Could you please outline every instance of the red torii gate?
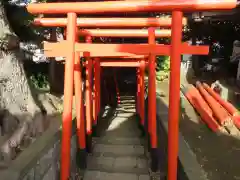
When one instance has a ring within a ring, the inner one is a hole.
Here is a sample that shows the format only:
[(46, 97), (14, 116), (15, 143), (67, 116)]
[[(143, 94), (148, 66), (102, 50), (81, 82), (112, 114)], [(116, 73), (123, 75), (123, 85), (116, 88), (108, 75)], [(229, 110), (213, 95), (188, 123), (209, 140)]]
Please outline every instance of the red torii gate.
[[(89, 58), (91, 52), (91, 57), (107, 56), (107, 52), (102, 52), (98, 50), (102, 48), (103, 49), (110, 48), (110, 52), (108, 56), (130, 57), (134, 55), (149, 55), (149, 68), (153, 69), (155, 65), (155, 55), (171, 55), (170, 69), (170, 85), (168, 139), (168, 180), (177, 180), (177, 167), (178, 145), (178, 127), (179, 111), (180, 89), (180, 56), (182, 53), (189, 54), (207, 54), (209, 50), (205, 47), (199, 47), (187, 46), (181, 43), (182, 31), (182, 11), (222, 10), (235, 8), (236, 4), (236, 0), (175, 0), (171, 1), (164, 0), (160, 1), (116, 1), (94, 2), (70, 3), (56, 3), (34, 4), (28, 6), (28, 11), (32, 13), (58, 14), (63, 13), (68, 14), (67, 25), (67, 40), (59, 43), (45, 43), (46, 55), (51, 57), (58, 56), (66, 56), (65, 73), (64, 104), (63, 123), (63, 127), (62, 150), (62, 160), (61, 171), (61, 180), (67, 180), (69, 176), (70, 158), (69, 159), (70, 149), (70, 135), (72, 116), (71, 112), (72, 106), (73, 80), (76, 74), (75, 81), (81, 81), (77, 75), (79, 71), (74, 73), (74, 59), (76, 64), (79, 64), (79, 56), (84, 56)], [(153, 11), (172, 11), (172, 25), (171, 46), (163, 45), (155, 45), (155, 37), (154, 28), (149, 28), (149, 44), (136, 45), (128, 44), (113, 45), (87, 44), (76, 43), (76, 36), (77, 18), (76, 13), (81, 14), (95, 14), (117, 12), (151, 12)], [(155, 93), (155, 71), (149, 75), (149, 89), (152, 93), (149, 93), (149, 99), (153, 99), (154, 107), (156, 107)], [(156, 146), (156, 137), (152, 137), (152, 144)], [(79, 100), (77, 107), (81, 108), (81, 100), (78, 96)], [(156, 128), (156, 122), (152, 121), (150, 125)], [(151, 112), (155, 115), (156, 113), (156, 109)], [(155, 136), (155, 133), (150, 133), (151, 136)], [(154, 92), (150, 90), (154, 88)]]
[[(119, 27), (117, 28), (125, 27), (123, 28), (130, 27), (134, 28), (151, 27), (160, 27), (158, 26), (165, 27), (170, 27), (171, 25), (171, 18), (123, 18), (116, 17), (112, 18), (77, 18), (77, 26), (81, 27), (82, 28), (92, 28), (90, 27), (96, 28), (96, 25), (100, 28)], [(44, 26), (49, 26), (66, 27), (67, 25), (67, 19), (65, 18), (35, 18), (34, 20), (34, 24)], [(186, 26), (186, 18), (182, 18), (182, 24)]]
[[(132, 60), (129, 58), (121, 60), (122, 59), (109, 60), (105, 59), (100, 59), (100, 67), (137, 67), (137, 98), (136, 111), (140, 116), (141, 125), (144, 126), (144, 115), (145, 117), (144, 110), (144, 73), (146, 65), (144, 59), (147, 58), (141, 57), (135, 57), (135, 60)], [(144, 29), (79, 29), (77, 33), (80, 36), (104, 37), (137, 37), (139, 38), (148, 36), (148, 30)], [(137, 25), (137, 23), (131, 24), (132, 25), (136, 26), (136, 25), (140, 26), (142, 21), (146, 22), (147, 20), (151, 22), (150, 25), (154, 25), (154, 22), (157, 22), (157, 24), (161, 24), (167, 27), (170, 26), (171, 18), (164, 18), (164, 22), (155, 18), (137, 18), (140, 20)], [(155, 36), (159, 38), (167, 37), (171, 37), (171, 31), (168, 29), (163, 29), (159, 30), (155, 30)], [(99, 100), (98, 96), (95, 96), (93, 106), (93, 117), (95, 124), (97, 119), (98, 109), (97, 105)], [(45, 23), (53, 20), (54, 25), (56, 25), (53, 18), (49, 19), (44, 19), (38, 19), (37, 22), (41, 22), (42, 25), (46, 25)], [(127, 19), (123, 19), (119, 18), (116, 20), (110, 22), (116, 24), (111, 24), (112, 26), (119, 25), (114, 22), (122, 21)], [(119, 89), (116, 84), (118, 103), (120, 103)], [(97, 84), (101, 84), (98, 82), (94, 84), (94, 88), (100, 89)], [(183, 25), (186, 25), (186, 20), (184, 17), (183, 21)], [(92, 21), (97, 21), (94, 19), (89, 19), (88, 23)], [(99, 62), (94, 61), (95, 67)], [(60, 19), (64, 22), (68, 21), (65, 19)], [(105, 22), (109, 19), (105, 18)], [(94, 91), (96, 95), (99, 93)], [(99, 22), (102, 19), (98, 19)], [(119, 24), (123, 26), (123, 23)], [(146, 23), (141, 25), (146, 25)], [(116, 82), (115, 75), (114, 77)]]
[[(121, 27), (127, 26), (130, 27), (158, 26), (161, 24), (161, 27), (167, 27), (171, 26), (171, 18), (117, 18), (113, 20), (112, 18), (89, 18), (86, 20), (78, 19), (77, 21), (78, 25), (82, 25), (84, 27), (88, 27), (92, 25), (92, 22), (99, 23), (101, 27), (116, 27), (114, 26)], [(143, 57), (134, 55), (136, 57), (130, 56), (133, 58), (125, 57), (114, 61), (105, 59), (106, 60), (101, 59), (100, 66), (111, 67), (138, 67), (137, 74), (138, 85), (137, 88), (137, 99), (138, 97), (136, 108), (137, 113), (139, 113), (141, 121), (142, 127), (144, 124), (144, 116), (145, 118), (144, 109), (144, 79), (145, 61), (139, 60), (134, 62), (130, 59), (134, 58), (137, 59), (142, 59)], [(78, 29), (77, 34), (80, 36), (86, 36), (89, 43), (91, 42), (91, 37), (140, 37), (148, 37), (148, 30), (144, 29)], [(59, 18), (38, 18), (34, 20), (34, 24), (45, 26), (62, 26), (66, 25), (67, 19), (65, 18), (57, 19)], [(101, 99), (97, 96), (94, 97), (93, 108), (91, 107), (91, 103), (87, 106), (88, 114), (93, 110), (93, 121), (96, 125), (98, 110), (98, 105)], [(170, 37), (172, 32), (168, 29), (162, 29), (160, 30), (155, 30), (155, 37)], [(94, 83), (94, 89), (100, 90), (99, 86), (99, 82)], [(118, 103), (120, 102), (119, 91), (118, 87), (116, 86), (117, 93)], [(187, 19), (183, 18), (182, 24), (186, 26), (186, 20)], [(94, 61), (94, 65), (97, 65), (98, 61)], [(88, 144), (91, 145), (90, 139)], [(125, 23), (127, 19), (128, 23)], [(152, 106), (151, 102), (149, 106)], [(100, 93), (94, 92), (96, 94)], [(86, 149), (90, 149), (90, 147)]]

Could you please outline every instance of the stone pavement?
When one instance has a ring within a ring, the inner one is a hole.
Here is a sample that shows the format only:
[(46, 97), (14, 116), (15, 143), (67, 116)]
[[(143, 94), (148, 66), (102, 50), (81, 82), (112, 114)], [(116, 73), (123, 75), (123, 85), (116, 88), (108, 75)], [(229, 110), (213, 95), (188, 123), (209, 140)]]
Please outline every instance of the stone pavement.
[[(141, 137), (141, 133), (137, 125), (137, 120), (135, 116), (134, 109), (135, 107), (132, 101), (126, 101), (122, 104), (121, 108), (117, 108), (115, 115), (109, 123), (107, 129), (105, 129), (103, 133), (101, 133), (100, 137), (94, 138), (96, 142), (93, 148), (93, 153), (88, 156), (88, 166), (86, 171), (84, 175), (84, 180), (150, 180), (149, 171), (148, 160), (145, 154), (144, 145), (144, 141)], [(104, 121), (104, 118), (99, 121)]]

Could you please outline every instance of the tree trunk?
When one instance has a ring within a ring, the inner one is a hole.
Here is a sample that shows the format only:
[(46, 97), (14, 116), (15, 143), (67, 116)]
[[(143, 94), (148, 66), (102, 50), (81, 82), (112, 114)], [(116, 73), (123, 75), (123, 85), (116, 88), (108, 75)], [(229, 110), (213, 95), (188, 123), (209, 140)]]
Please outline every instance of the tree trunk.
[(22, 56), (19, 50), (19, 42), (18, 38), (14, 33), (11, 28), (6, 16), (4, 6), (1, 0), (0, 1), (0, 59), (0, 117), (1, 135), (4, 136), (11, 134), (9, 138), (2, 144), (0, 144), (0, 150), (6, 161), (7, 160), (11, 160), (13, 157), (15, 149), (22, 143), (23, 137), (28, 136), (34, 136), (39, 133), (43, 132), (44, 128), (43, 124), (44, 120), (41, 110), (37, 104), (33, 94), (30, 87), (31, 87), (29, 83), (23, 68), (22, 60)]

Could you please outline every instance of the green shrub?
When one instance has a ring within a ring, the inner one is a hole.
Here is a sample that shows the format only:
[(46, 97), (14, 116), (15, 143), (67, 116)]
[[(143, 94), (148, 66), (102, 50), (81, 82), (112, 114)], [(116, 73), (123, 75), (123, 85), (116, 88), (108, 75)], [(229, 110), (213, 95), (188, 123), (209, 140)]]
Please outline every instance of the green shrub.
[(38, 74), (33, 74), (30, 76), (30, 80), (32, 84), (33, 84), (35, 88), (40, 89), (48, 89), (49, 87), (49, 83), (47, 75), (46, 75), (42, 73), (36, 73)]
[[(168, 75), (168, 73), (170, 69), (170, 57), (168, 56), (157, 56), (156, 59), (156, 79), (157, 81), (161, 81), (167, 77)], [(148, 75), (148, 70), (147, 68), (145, 74)]]
[(168, 56), (157, 56), (156, 59), (156, 63), (157, 63), (156, 67), (156, 71), (159, 72), (159, 71), (168, 72), (170, 69), (170, 57)]

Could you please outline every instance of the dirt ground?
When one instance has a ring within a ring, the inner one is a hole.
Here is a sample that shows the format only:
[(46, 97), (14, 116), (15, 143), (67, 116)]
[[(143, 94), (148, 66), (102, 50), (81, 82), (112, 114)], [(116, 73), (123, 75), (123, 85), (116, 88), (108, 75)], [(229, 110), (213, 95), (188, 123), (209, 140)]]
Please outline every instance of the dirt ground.
[[(192, 150), (195, 154), (199, 163), (205, 172), (209, 180), (240, 180), (240, 163), (239, 165), (240, 157), (240, 136), (238, 135), (234, 137), (228, 134), (222, 134), (218, 135), (210, 131), (207, 127), (201, 120), (187, 100), (185, 98), (181, 98), (182, 107), (181, 109), (180, 130), (184, 138)], [(168, 81), (166, 81), (157, 83), (158, 92), (160, 92), (163, 96), (162, 98), (164, 102), (168, 103)]]

